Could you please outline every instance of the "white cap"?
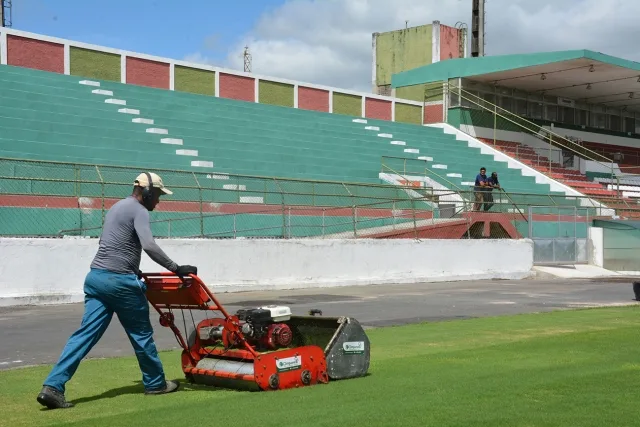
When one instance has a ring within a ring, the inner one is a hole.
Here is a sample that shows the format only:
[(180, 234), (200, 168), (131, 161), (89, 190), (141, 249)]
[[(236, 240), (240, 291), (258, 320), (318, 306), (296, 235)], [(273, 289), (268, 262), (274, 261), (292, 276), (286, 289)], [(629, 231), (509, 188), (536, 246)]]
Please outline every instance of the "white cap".
[[(174, 193), (165, 187), (161, 178), (159, 175), (150, 172), (149, 175), (151, 176), (153, 187), (158, 188), (165, 194), (170, 195)], [(149, 185), (148, 178), (146, 173), (141, 173), (135, 180), (134, 184), (142, 187), (146, 187)]]

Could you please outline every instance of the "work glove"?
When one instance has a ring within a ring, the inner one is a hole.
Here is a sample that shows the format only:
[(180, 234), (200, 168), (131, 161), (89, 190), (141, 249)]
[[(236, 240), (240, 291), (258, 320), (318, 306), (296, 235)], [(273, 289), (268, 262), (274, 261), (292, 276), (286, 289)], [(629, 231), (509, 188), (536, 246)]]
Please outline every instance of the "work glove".
[(175, 272), (179, 277), (187, 276), (191, 274), (197, 275), (197, 267), (189, 265), (179, 265)]

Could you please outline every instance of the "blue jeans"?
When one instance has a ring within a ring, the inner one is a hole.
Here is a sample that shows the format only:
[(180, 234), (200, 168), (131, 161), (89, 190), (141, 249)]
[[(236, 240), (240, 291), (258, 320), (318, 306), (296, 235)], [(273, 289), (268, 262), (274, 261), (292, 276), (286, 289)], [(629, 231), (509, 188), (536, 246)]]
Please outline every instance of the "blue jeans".
[(153, 331), (149, 316), (149, 306), (145, 295), (146, 285), (133, 274), (119, 274), (104, 270), (91, 269), (84, 281), (85, 309), (81, 325), (70, 337), (58, 361), (43, 384), (52, 387), (64, 393), (66, 384), (75, 373), (81, 361), (101, 338), (111, 321), (113, 314), (116, 313), (134, 349), (142, 375), (143, 384), (146, 390), (162, 389), (166, 385), (164, 371), (153, 338)]

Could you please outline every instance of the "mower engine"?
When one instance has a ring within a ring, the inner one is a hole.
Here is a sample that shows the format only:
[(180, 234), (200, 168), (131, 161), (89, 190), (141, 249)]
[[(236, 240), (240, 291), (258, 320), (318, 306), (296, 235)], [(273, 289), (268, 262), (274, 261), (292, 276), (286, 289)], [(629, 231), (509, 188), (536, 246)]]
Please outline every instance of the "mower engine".
[[(275, 350), (288, 347), (293, 342), (293, 333), (290, 328), (285, 322), (291, 318), (291, 311), (289, 307), (281, 306), (262, 307), (238, 310), (236, 317), (240, 329), (247, 342), (259, 351)], [(198, 327), (198, 333), (201, 343), (211, 343), (220, 342), (224, 343), (230, 348), (239, 347), (240, 341), (226, 330), (223, 324), (211, 325), (205, 321)]]
[(260, 351), (269, 350), (274, 350), (287, 347), (292, 343), (293, 338), (293, 334), (290, 328), (285, 322), (291, 318), (291, 311), (289, 307), (281, 306), (269, 306), (265, 307), (239, 310), (236, 314), (241, 322), (244, 322), (241, 328), (242, 332), (247, 340)]

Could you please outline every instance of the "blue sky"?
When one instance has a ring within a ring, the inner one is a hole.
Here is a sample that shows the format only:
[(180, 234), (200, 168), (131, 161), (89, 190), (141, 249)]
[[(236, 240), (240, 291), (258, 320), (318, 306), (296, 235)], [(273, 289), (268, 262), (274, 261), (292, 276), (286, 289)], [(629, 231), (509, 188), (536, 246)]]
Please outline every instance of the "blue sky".
[(12, 28), (21, 30), (143, 53), (180, 59), (193, 52), (201, 52), (211, 60), (222, 62), (228, 53), (228, 49), (249, 32), (261, 14), (281, 4), (285, 0), (247, 0), (233, 1), (189, 0), (112, 0), (106, 1), (86, 0), (13, 0)]
[[(410, 26), (429, 24), (436, 20), (451, 27), (462, 21), (470, 27), (472, 0), (145, 0), (13, 0), (13, 28), (27, 31), (136, 52), (243, 70), (242, 53), (245, 44), (249, 45), (252, 56), (252, 71), (257, 74), (368, 92), (372, 85), (371, 33), (404, 28), (407, 19)], [(640, 8), (639, 0), (612, 0), (617, 7), (602, 8), (602, 0), (491, 0), (486, 3), (486, 51), (488, 55), (574, 49), (588, 49), (639, 61), (640, 55), (634, 41), (640, 39), (640, 28), (637, 24)]]

